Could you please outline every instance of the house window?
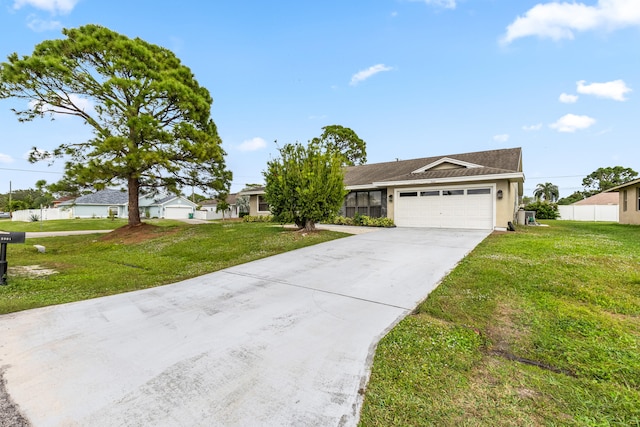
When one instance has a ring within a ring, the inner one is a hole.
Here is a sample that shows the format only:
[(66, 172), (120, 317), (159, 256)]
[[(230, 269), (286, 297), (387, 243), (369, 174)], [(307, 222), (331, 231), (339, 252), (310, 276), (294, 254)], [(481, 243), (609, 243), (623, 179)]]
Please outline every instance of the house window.
[(369, 201), (369, 193), (367, 192), (357, 192), (356, 196), (357, 202), (357, 212), (362, 215), (368, 215)]
[(118, 211), (119, 211), (117, 206), (110, 206), (108, 209), (108, 216), (111, 217), (117, 217), (118, 215)]
[(267, 212), (271, 209), (269, 209), (269, 205), (266, 200), (264, 196), (260, 195), (258, 195), (258, 211), (261, 212)]
[(467, 195), (472, 195), (489, 194), (491, 193), (491, 189), (487, 188), (479, 188), (477, 189), (468, 189), (467, 191)]
[(376, 218), (382, 216), (382, 191), (376, 190), (378, 191), (365, 191), (351, 192), (346, 196), (345, 205), (345, 215), (348, 217), (354, 217), (356, 213)]
[(623, 190), (623, 211), (627, 212), (627, 203), (628, 205), (627, 196), (627, 190)]
[(399, 193), (399, 197), (417, 197), (417, 192), (413, 191), (415, 192), (401, 192)]
[(420, 194), (421, 197), (427, 197), (440, 196), (440, 191), (438, 190), (431, 190), (427, 191), (421, 191)]
[(636, 210), (640, 211), (640, 187), (639, 187), (637, 189), (636, 187), (637, 194), (637, 198), (636, 196), (637, 201)]
[(464, 194), (464, 190), (443, 190), (442, 194), (444, 195), (442, 196), (457, 195), (462, 195)]

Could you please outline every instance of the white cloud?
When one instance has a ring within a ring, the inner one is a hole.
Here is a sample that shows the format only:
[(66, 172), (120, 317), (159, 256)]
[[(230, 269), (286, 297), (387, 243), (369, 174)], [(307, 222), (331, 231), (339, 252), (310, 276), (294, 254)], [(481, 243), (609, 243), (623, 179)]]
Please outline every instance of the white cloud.
[(559, 101), (563, 103), (567, 103), (569, 104), (574, 103), (578, 100), (579, 96), (575, 95), (563, 93), (559, 96)]
[(526, 125), (521, 128), (525, 131), (537, 131), (541, 129), (543, 125), (542, 123), (537, 123), (539, 124), (531, 125)]
[(508, 141), (510, 136), (507, 134), (498, 134), (500, 135), (495, 135), (493, 138), (494, 141), (504, 143)]
[(38, 18), (34, 16), (30, 16), (27, 22), (27, 26), (32, 30), (36, 32), (41, 32), (60, 29), (63, 27), (60, 21), (52, 20), (43, 20)]
[(451, 9), (455, 9), (456, 5), (456, 0), (410, 0), (408, 1), (417, 2), (422, 2), (428, 5), (432, 5), (445, 8)]
[(595, 119), (585, 115), (581, 115), (567, 114), (559, 119), (554, 123), (550, 125), (549, 124), (550, 128), (557, 130), (559, 132), (572, 133), (577, 130), (581, 130), (586, 129), (593, 125), (596, 121)]
[(255, 137), (244, 141), (237, 147), (239, 151), (256, 151), (265, 148), (267, 144), (266, 144), (265, 140), (259, 137)]
[(374, 75), (379, 73), (393, 70), (393, 67), (389, 67), (382, 64), (379, 64), (372, 66), (365, 70), (360, 71), (353, 75), (350, 82), (350, 85), (356, 85), (361, 82), (373, 76)]
[(47, 11), (53, 14), (67, 14), (71, 12), (79, 0), (14, 0), (13, 8), (16, 10), (26, 6), (30, 6), (34, 8)]
[(585, 84), (584, 80), (577, 82), (577, 93), (592, 95), (599, 97), (612, 99), (618, 101), (626, 101), (625, 94), (632, 91), (625, 83), (623, 80), (617, 80), (609, 82)]
[(573, 39), (575, 32), (601, 29), (610, 31), (629, 26), (640, 26), (640, 2), (636, 0), (598, 0), (596, 5), (586, 5), (582, 3), (553, 2), (542, 4), (538, 4), (519, 17), (507, 27), (506, 33), (500, 41), (504, 44), (508, 44), (519, 38), (531, 36), (556, 40), (565, 39)]
[(0, 164), (8, 164), (13, 162), (14, 160), (11, 156), (6, 154), (0, 153)]

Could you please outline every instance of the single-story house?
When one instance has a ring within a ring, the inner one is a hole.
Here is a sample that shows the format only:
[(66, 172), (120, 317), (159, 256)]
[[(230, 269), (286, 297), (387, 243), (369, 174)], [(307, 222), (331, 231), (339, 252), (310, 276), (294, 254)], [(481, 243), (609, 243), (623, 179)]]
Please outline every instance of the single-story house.
[(235, 193), (231, 194), (228, 194), (225, 201), (229, 204), (229, 208), (223, 211), (218, 211), (217, 209), (219, 201), (217, 199), (213, 199), (205, 200), (198, 204), (202, 207), (198, 210), (202, 211), (206, 211), (206, 219), (239, 218), (239, 210), (237, 204), (236, 205), (238, 195)]
[[(94, 193), (78, 197), (74, 200), (65, 201), (59, 205), (59, 209), (68, 209), (72, 211), (71, 217), (84, 218), (117, 216), (115, 217), (128, 217), (128, 193), (124, 191), (111, 189), (105, 189)], [(181, 196), (172, 195), (154, 198), (143, 196), (139, 198), (139, 209), (142, 217), (153, 218), (180, 219), (186, 219), (193, 215), (197, 205), (186, 198)]]
[[(523, 189), (522, 148), (511, 148), (395, 161), (346, 167), (344, 181), (348, 193), (341, 211), (342, 216), (353, 217), (356, 213), (373, 217), (389, 217), (400, 227), (423, 227), (489, 229), (506, 229), (509, 222), (514, 221)], [(250, 196), (250, 215), (269, 215), (269, 207), (264, 198), (264, 188), (256, 188), (239, 193)]]
[(565, 220), (588, 221), (610, 221), (617, 222), (619, 218), (618, 201), (618, 193), (603, 192), (594, 195), (569, 205), (559, 205), (558, 208), (560, 215), (560, 219)]
[(624, 224), (633, 224), (640, 225), (640, 179), (637, 179), (607, 190), (609, 192), (618, 192), (619, 214), (619, 223)]

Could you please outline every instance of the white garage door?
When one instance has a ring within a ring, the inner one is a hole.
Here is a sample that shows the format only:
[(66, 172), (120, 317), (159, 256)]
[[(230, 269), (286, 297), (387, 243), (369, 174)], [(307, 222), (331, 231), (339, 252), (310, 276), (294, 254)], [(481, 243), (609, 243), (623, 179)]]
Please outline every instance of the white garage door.
[(191, 208), (186, 206), (182, 207), (176, 206), (165, 207), (165, 213), (164, 217), (167, 219), (186, 219), (189, 217), (189, 213), (193, 212)]
[(493, 189), (489, 187), (474, 187), (472, 188), (425, 188), (396, 190), (395, 195), (395, 204), (394, 221), (397, 226), (410, 227), (466, 228), (471, 229), (490, 229), (494, 228), (493, 201)]

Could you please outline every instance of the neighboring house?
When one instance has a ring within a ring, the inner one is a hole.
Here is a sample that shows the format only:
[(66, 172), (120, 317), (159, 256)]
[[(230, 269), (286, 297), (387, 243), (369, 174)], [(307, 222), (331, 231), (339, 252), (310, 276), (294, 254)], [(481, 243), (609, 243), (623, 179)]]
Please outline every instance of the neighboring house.
[(560, 214), (560, 219), (565, 220), (588, 221), (610, 221), (617, 222), (619, 218), (618, 201), (618, 194), (614, 193), (602, 192), (569, 205), (558, 205), (558, 210)]
[[(65, 201), (59, 205), (59, 209), (68, 209), (72, 211), (71, 217), (84, 218), (117, 216), (116, 217), (128, 218), (128, 193), (118, 190), (106, 189), (94, 193), (78, 197), (74, 200)], [(172, 195), (160, 198), (154, 198), (141, 196), (139, 200), (139, 208), (141, 216), (149, 218), (184, 219), (188, 218), (194, 214), (197, 205), (184, 197)]]
[(62, 197), (53, 201), (52, 203), (52, 207), (55, 208), (59, 207), (59, 205), (65, 202), (75, 199), (75, 197), (73, 196), (66, 196)]
[(633, 224), (640, 225), (640, 179), (636, 179), (625, 184), (606, 190), (609, 192), (618, 192), (619, 214), (619, 223), (624, 224)]
[[(512, 148), (470, 153), (466, 153), (346, 167), (344, 183), (348, 191), (341, 213), (352, 218), (356, 213), (373, 217), (390, 217), (398, 227), (435, 227), (442, 228), (503, 229), (508, 227), (508, 222), (514, 221), (523, 189), (524, 176), (522, 166), (522, 152), (520, 148)], [(264, 215), (269, 213), (269, 207), (264, 198), (264, 187), (241, 192), (250, 196), (250, 215)]]
[(224, 210), (224, 212), (217, 210), (218, 204), (219, 203), (217, 199), (203, 200), (205, 201), (200, 202), (200, 211), (206, 211), (206, 219), (220, 219), (239, 218), (239, 212), (238, 207), (236, 203), (237, 199), (237, 193), (227, 195), (226, 201), (229, 205), (228, 209)]

